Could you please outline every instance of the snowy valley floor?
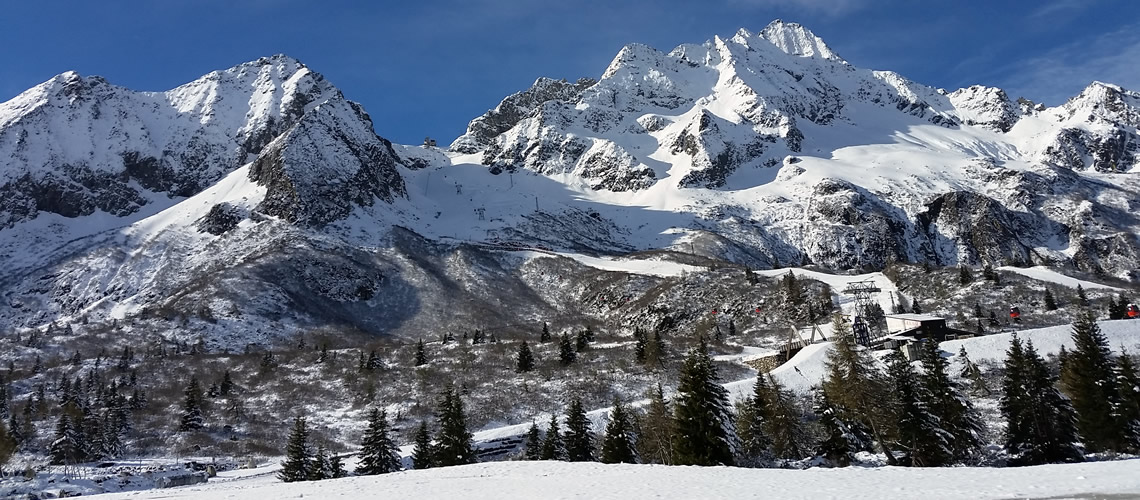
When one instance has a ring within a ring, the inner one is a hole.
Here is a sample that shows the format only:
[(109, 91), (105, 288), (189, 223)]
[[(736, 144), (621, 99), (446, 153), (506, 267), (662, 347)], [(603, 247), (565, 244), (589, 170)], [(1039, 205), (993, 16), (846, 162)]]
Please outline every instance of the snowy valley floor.
[(306, 498), (315, 499), (495, 499), (734, 499), (757, 498), (788, 499), (876, 499), (1002, 499), (1025, 498), (1127, 499), (1140, 498), (1140, 459), (1118, 461), (1015, 468), (861, 468), (792, 470), (636, 465), (606, 465), (595, 463), (538, 462), (499, 462), (303, 483), (280, 483), (270, 474), (226, 481), (224, 474), (210, 484), (182, 488), (101, 495), (101, 499), (194, 499), (198, 500)]

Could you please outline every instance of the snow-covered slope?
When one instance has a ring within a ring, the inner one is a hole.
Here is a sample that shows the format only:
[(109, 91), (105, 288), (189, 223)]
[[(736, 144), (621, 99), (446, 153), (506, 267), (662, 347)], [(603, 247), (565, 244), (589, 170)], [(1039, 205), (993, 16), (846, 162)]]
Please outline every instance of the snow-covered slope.
[(270, 475), (174, 489), (110, 494), (98, 498), (115, 499), (185, 499), (206, 500), (240, 498), (467, 499), (617, 499), (682, 498), (689, 499), (768, 498), (816, 500), (822, 498), (868, 499), (874, 500), (927, 498), (972, 500), (1018, 498), (1130, 498), (1140, 494), (1140, 459), (1014, 468), (905, 468), (901, 467), (792, 470), (584, 463), (552, 462), (496, 462), (304, 483), (281, 483)]
[(891, 72), (852, 67), (815, 35), (799, 24), (775, 21), (756, 34), (743, 29), (731, 37), (680, 46), (667, 53), (636, 43), (623, 48), (595, 84), (585, 79), (573, 85), (542, 79), (474, 121), (452, 147), (456, 153), (471, 154), (493, 171), (528, 171), (542, 174), (601, 204), (651, 208), (685, 214), (670, 221), (680, 228), (703, 226), (751, 252), (727, 251), (720, 256), (748, 253), (761, 260), (810, 261), (836, 268), (878, 268), (890, 260), (1002, 265), (1072, 263), (1084, 270), (1132, 277), (1139, 259), (1136, 179), (1137, 161), (1140, 94), (1097, 82), (1061, 107), (1046, 109), (1022, 98), (1016, 102), (998, 88), (975, 86), (952, 92), (925, 86)]
[[(856, 68), (805, 27), (777, 20), (763, 29), (661, 51), (636, 43), (623, 48), (599, 77), (570, 83), (542, 78), (475, 120), (449, 150), (393, 145), (375, 134), (368, 114), (306, 65), (279, 55), (212, 73), (168, 92), (137, 92), (67, 72), (0, 105), (0, 328), (44, 328), (53, 321), (121, 321), (132, 330), (204, 337), (231, 346), (273, 339), (302, 327), (344, 326), (369, 332), (419, 335), (445, 327), (425, 312), (448, 306), (450, 322), (516, 324), (564, 314), (591, 320), (621, 317), (660, 320), (667, 309), (696, 323), (702, 305), (673, 292), (660, 299), (653, 286), (679, 286), (688, 275), (729, 262), (761, 269), (813, 263), (835, 272), (808, 276), (842, 285), (856, 272), (876, 271), (892, 260), (935, 264), (1064, 265), (1135, 280), (1140, 256), (1140, 189), (1135, 158), (1140, 99), (1134, 92), (1098, 82), (1062, 106), (1047, 109), (981, 85), (951, 92), (920, 85), (894, 73)], [(595, 303), (613, 294), (628, 298), (628, 306)], [(629, 277), (620, 286), (600, 276)]]

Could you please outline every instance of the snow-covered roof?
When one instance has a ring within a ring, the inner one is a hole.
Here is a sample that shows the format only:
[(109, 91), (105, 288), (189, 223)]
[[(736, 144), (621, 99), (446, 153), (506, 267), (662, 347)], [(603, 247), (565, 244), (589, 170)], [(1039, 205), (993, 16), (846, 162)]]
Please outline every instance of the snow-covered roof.
[(899, 319), (903, 320), (924, 322), (931, 321), (941, 321), (945, 318), (930, 315), (918, 314), (905, 313), (903, 314), (890, 314), (885, 316), (888, 318)]

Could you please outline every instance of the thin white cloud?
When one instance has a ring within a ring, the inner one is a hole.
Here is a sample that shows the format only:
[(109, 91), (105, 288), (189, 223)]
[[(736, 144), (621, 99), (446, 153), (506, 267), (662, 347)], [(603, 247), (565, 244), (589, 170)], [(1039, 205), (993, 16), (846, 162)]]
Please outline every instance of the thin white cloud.
[(1003, 85), (1011, 94), (1018, 95), (1049, 105), (1056, 105), (1077, 94), (1092, 81), (1113, 83), (1132, 90), (1140, 90), (1140, 22), (1091, 39), (1075, 41), (1051, 50), (1042, 55), (1015, 63), (1008, 72)]
[(1093, 0), (1055, 0), (1043, 4), (1030, 14), (1030, 18), (1038, 18), (1047, 17), (1061, 13), (1068, 13), (1072, 11), (1083, 10), (1092, 6), (1096, 2)]

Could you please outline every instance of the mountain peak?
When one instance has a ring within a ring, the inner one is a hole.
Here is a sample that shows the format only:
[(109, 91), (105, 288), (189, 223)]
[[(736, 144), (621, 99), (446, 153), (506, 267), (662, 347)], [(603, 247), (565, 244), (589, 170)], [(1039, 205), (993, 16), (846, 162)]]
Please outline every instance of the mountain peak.
[(819, 58), (841, 63), (848, 64), (828, 46), (824, 41), (802, 25), (792, 22), (786, 22), (777, 18), (761, 31), (759, 35), (789, 55), (811, 58)]

